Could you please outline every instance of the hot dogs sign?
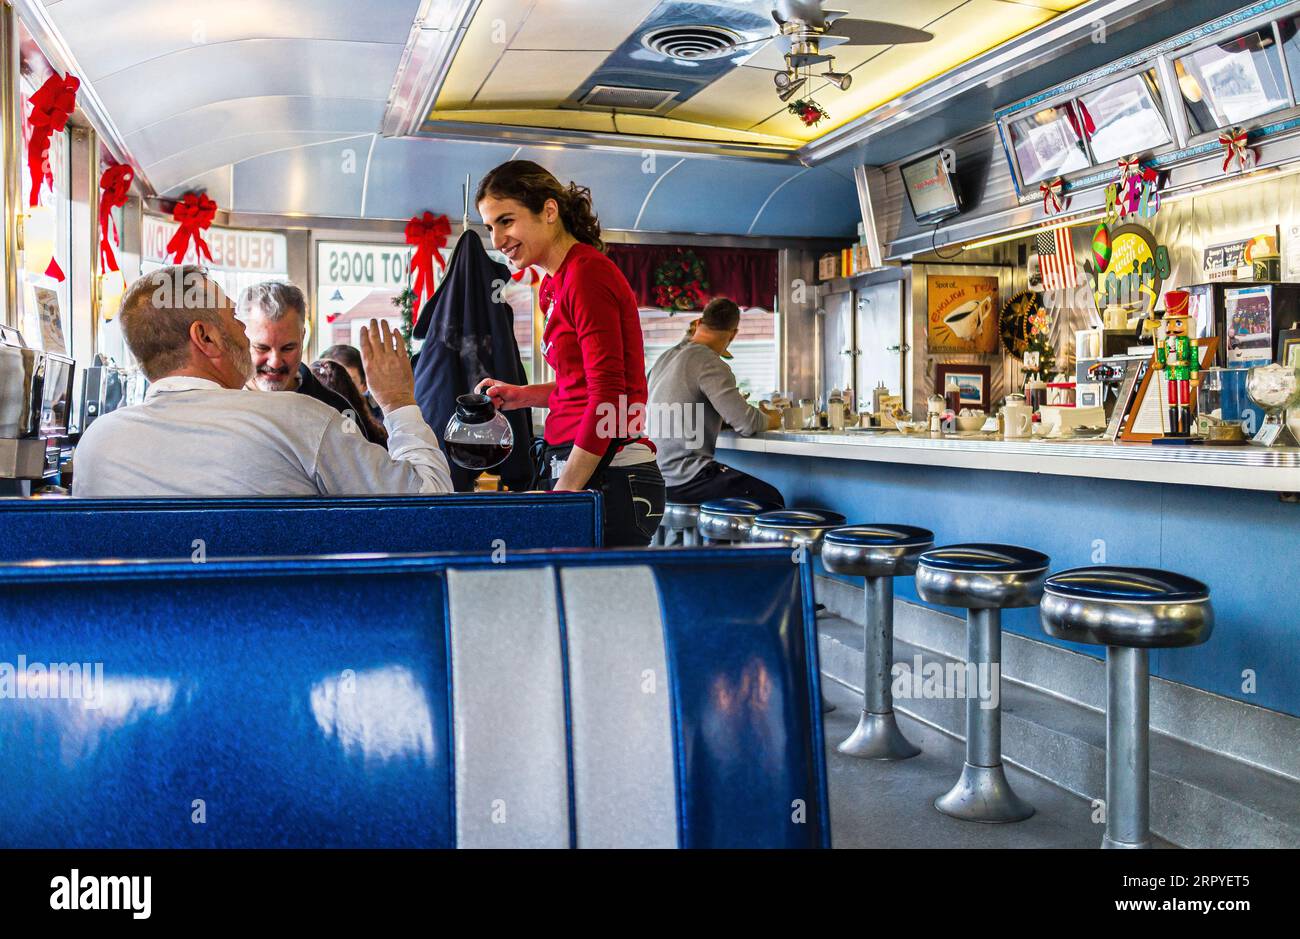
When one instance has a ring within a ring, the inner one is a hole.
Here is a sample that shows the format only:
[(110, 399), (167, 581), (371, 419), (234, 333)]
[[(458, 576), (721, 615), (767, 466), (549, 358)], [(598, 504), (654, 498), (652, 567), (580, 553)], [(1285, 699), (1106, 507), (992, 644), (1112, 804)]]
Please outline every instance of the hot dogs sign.
[(996, 277), (932, 275), (927, 277), (928, 319), (928, 347), (931, 352), (991, 353), (997, 351), (998, 341), (997, 314), (999, 307), (999, 283)]

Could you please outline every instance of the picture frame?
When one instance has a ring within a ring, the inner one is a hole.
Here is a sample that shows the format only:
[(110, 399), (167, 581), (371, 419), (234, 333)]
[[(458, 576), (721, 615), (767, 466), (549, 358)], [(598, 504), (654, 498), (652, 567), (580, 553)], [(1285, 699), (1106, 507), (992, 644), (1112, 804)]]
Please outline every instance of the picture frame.
[[(1165, 435), (1148, 429), (1152, 409), (1164, 428), (1164, 410), (1159, 403), (1161, 395), (1159, 382), (1163, 382), (1163, 370), (1158, 367), (1153, 353), (1129, 409), (1123, 420), (1123, 428), (1119, 439), (1125, 442), (1148, 442)], [(1206, 337), (1195, 340), (1202, 372), (1212, 366), (1218, 343), (1218, 337)], [(1156, 382), (1154, 404), (1146, 399), (1154, 380)], [(1195, 391), (1193, 390), (1193, 403), (1195, 400)]]
[(959, 363), (935, 363), (935, 393), (942, 395), (949, 377), (955, 378), (961, 391), (961, 404), (963, 408), (979, 409), (988, 412), (991, 404), (991, 369), (989, 365)]
[(1300, 367), (1300, 327), (1279, 331), (1278, 353), (1277, 360), (1278, 364)]

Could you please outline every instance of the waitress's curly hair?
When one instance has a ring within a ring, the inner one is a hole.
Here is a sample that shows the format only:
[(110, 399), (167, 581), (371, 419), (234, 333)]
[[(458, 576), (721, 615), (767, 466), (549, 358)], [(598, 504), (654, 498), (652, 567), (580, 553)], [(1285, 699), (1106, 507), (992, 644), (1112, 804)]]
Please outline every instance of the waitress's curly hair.
[(523, 160), (512, 160), (495, 167), (480, 181), (475, 198), (476, 205), (488, 196), (499, 199), (511, 199), (519, 202), (536, 214), (540, 214), (547, 199), (556, 199), (560, 218), (569, 234), (579, 241), (604, 251), (599, 221), (593, 209), (590, 189), (571, 182), (566, 188), (550, 172), (535, 162)]

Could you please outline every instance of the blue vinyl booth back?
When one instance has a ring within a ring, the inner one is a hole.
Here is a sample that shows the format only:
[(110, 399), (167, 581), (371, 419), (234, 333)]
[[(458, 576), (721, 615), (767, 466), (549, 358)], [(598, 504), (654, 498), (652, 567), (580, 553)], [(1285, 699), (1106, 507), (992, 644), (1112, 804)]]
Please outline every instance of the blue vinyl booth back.
[(507, 549), (599, 547), (602, 543), (600, 494), (586, 492), (545, 494), (494, 493), (406, 497), (247, 499), (142, 499), (0, 500), (0, 560), (121, 558), (164, 559), (194, 558), (201, 545), (204, 558), (351, 553), (408, 553), (492, 551), (498, 538)]
[(739, 547), (653, 551), (513, 551), (503, 564), (484, 556), (249, 559), (193, 564), (173, 561), (85, 562), (0, 566), (0, 847), (830, 847), (811, 574), (782, 548)]

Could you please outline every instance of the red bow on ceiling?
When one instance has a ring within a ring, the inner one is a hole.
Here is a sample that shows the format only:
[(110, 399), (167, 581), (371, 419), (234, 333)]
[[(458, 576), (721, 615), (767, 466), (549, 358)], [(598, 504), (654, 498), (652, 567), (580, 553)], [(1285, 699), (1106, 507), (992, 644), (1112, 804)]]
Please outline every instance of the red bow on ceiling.
[(197, 257), (201, 261), (205, 258), (211, 262), (212, 258), (209, 247), (201, 233), (211, 226), (218, 206), (203, 193), (190, 192), (177, 202), (172, 217), (180, 226), (166, 246), (166, 250), (176, 264), (182, 264), (192, 240), (195, 247)]
[(125, 163), (108, 168), (102, 175), (98, 185), (101, 191), (99, 202), (99, 216), (101, 273), (119, 270), (109, 233), (111, 228), (115, 239), (117, 235), (116, 226), (111, 214), (113, 209), (122, 207), (127, 200), (134, 176), (133, 168)]
[(63, 131), (76, 106), (76, 94), (80, 84), (79, 79), (72, 75), (61, 76), (56, 73), (48, 78), (29, 98), (31, 113), (27, 119), (31, 129), (27, 153), (31, 187), (29, 202), (31, 206), (38, 206), (41, 185), (45, 182), (54, 183), (48, 157), (49, 144), (53, 133)]
[(435, 258), (440, 268), (446, 267), (440, 252), (446, 244), (451, 232), (451, 224), (446, 216), (435, 216), (428, 210), (421, 215), (412, 216), (405, 228), (405, 242), (415, 248), (410, 263), (410, 271), (415, 275), (412, 289), (416, 296), (416, 319), (427, 295), (432, 295), (434, 287), (433, 262)]

